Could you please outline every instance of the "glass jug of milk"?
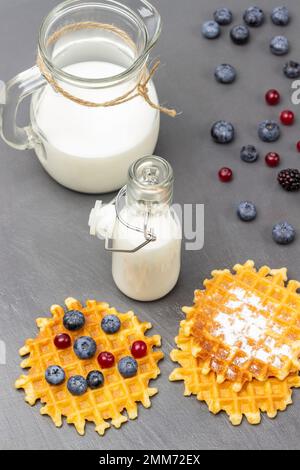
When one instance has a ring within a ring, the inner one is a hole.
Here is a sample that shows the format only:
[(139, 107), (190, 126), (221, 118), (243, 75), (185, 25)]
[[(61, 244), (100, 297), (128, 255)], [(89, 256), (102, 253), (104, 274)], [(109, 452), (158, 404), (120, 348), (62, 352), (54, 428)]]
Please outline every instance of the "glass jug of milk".
[[(38, 46), (38, 61), (36, 66), (22, 73), (0, 88), (0, 128), (3, 139), (16, 149), (34, 149), (45, 170), (59, 183), (73, 190), (88, 193), (106, 193), (124, 186), (129, 166), (142, 155), (152, 154), (157, 142), (160, 124), (160, 115), (156, 91), (151, 78), (145, 79), (149, 54), (159, 38), (161, 27), (161, 19), (155, 8), (145, 0), (128, 0), (128, 7), (114, 0), (68, 0), (55, 8), (46, 18), (41, 27)], [(16, 121), (18, 108), (23, 99), (32, 94), (30, 126), (23, 128), (18, 127)], [(139, 87), (146, 81), (145, 88)]]
[(105, 248), (112, 253), (112, 274), (117, 287), (127, 296), (139, 301), (152, 301), (162, 298), (172, 290), (177, 283), (180, 272), (182, 231), (180, 221), (171, 205), (173, 194), (173, 172), (171, 166), (164, 159), (154, 156), (149, 156), (139, 160), (130, 167), (127, 186), (122, 189), (115, 200), (104, 207), (99, 200), (91, 213), (89, 222), (90, 234), (106, 240)]

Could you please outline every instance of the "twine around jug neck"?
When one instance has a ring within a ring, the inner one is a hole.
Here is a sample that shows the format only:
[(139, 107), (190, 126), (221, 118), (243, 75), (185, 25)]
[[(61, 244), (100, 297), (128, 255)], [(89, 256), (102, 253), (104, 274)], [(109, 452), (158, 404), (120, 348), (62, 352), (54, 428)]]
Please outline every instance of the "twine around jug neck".
[[(38, 53), (37, 60), (37, 65), (41, 73), (47, 81), (57, 93), (59, 93), (67, 99), (85, 107), (98, 108), (103, 107), (103, 108), (116, 106), (132, 100), (140, 96), (153, 108), (171, 117), (176, 117), (177, 113), (176, 110), (167, 108), (153, 102), (150, 97), (148, 86), (150, 81), (159, 68), (160, 62), (159, 60), (155, 62), (151, 69), (148, 71), (146, 67), (144, 69), (137, 84), (127, 92), (120, 96), (112, 100), (100, 103), (86, 100), (76, 97), (63, 88), (56, 80), (44, 61), (40, 53)], [(47, 42), (47, 46), (54, 44), (63, 36), (68, 33), (84, 29), (103, 29), (111, 32), (117, 35), (127, 42), (131, 48), (136, 49), (134, 42), (126, 32), (110, 24), (88, 21), (66, 25), (51, 35)]]

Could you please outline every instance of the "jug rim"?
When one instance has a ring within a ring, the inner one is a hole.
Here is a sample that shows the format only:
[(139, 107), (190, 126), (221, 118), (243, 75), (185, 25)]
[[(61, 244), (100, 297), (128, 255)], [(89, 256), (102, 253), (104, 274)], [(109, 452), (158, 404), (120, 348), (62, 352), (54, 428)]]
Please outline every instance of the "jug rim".
[[(161, 33), (161, 17), (157, 9), (147, 0), (138, 0), (143, 4), (152, 10), (157, 20), (156, 30), (151, 39), (149, 37), (146, 26), (142, 19), (136, 14), (134, 10), (123, 3), (116, 0), (65, 0), (50, 11), (43, 21), (39, 31), (38, 48), (40, 54), (48, 69), (54, 75), (63, 81), (84, 86), (89, 86), (95, 88), (109, 86), (119, 83), (129, 78), (145, 65), (149, 56), (150, 51), (155, 45)], [(47, 51), (47, 34), (54, 20), (58, 18), (62, 14), (70, 10), (81, 3), (84, 6), (103, 6), (116, 12), (122, 12), (130, 16), (138, 25), (145, 35), (145, 45), (143, 50), (130, 66), (120, 73), (112, 76), (97, 78), (91, 78), (79, 77), (65, 71), (61, 68), (55, 65), (52, 60)]]

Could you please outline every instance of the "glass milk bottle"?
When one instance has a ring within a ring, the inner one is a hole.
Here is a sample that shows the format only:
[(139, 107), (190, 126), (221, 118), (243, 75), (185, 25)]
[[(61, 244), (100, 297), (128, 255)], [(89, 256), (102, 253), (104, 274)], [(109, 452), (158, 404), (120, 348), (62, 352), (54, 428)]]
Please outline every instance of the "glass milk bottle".
[[(6, 84), (0, 83), (0, 129), (3, 139), (17, 150), (34, 149), (40, 162), (48, 173), (58, 182), (71, 189), (87, 193), (106, 193), (124, 186), (130, 165), (142, 155), (152, 154), (158, 139), (161, 111), (171, 115), (175, 113), (159, 106), (157, 94), (151, 78), (156, 69), (148, 70), (147, 65), (150, 52), (158, 40), (161, 29), (161, 19), (156, 9), (147, 0), (128, 0), (129, 7), (113, 0), (68, 0), (55, 8), (46, 18), (41, 27), (39, 36), (37, 65), (22, 73)], [(17, 127), (17, 111), (22, 100), (32, 94), (30, 120), (30, 125), (24, 128)]]
[(126, 296), (139, 301), (152, 301), (162, 298), (172, 290), (176, 284), (179, 276), (181, 263), (181, 249), (182, 231), (179, 219), (171, 206), (173, 194), (173, 172), (171, 166), (164, 159), (154, 156), (150, 156), (140, 159), (130, 167), (127, 185), (119, 193), (116, 199), (105, 207), (98, 201), (91, 213), (89, 223), (92, 235), (106, 239), (106, 249), (112, 252), (112, 275), (117, 286)]

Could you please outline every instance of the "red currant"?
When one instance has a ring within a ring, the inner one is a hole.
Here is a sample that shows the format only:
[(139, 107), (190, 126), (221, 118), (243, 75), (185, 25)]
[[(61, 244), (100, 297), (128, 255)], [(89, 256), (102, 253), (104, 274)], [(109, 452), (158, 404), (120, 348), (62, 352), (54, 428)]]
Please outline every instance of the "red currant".
[(294, 122), (295, 118), (295, 116), (293, 112), (289, 110), (285, 110), (281, 113), (280, 117), (281, 123), (287, 126), (291, 126)]
[(278, 104), (279, 103), (281, 98), (279, 92), (273, 88), (266, 93), (265, 97), (267, 104), (271, 105), (269, 106), (274, 106)]
[(133, 357), (138, 359), (143, 357), (146, 356), (147, 352), (147, 346), (145, 342), (143, 341), (137, 341), (133, 343), (131, 348), (131, 352), (133, 356)]
[(279, 154), (275, 153), (276, 152), (271, 152), (267, 154), (265, 158), (266, 164), (270, 167), (277, 167), (280, 163), (280, 158)]
[(297, 144), (297, 149), (299, 153), (300, 151), (300, 140)]
[(109, 352), (101, 352), (98, 356), (98, 358), (97, 359), (99, 364), (102, 369), (107, 369), (113, 367), (114, 363), (115, 363), (115, 359), (113, 354)]
[(231, 181), (233, 177), (233, 173), (231, 169), (229, 168), (223, 167), (225, 168), (221, 168), (219, 172), (219, 178), (221, 182), (226, 183), (230, 182)]
[(55, 346), (59, 349), (66, 349), (70, 347), (71, 345), (71, 339), (69, 335), (64, 333), (63, 333), (55, 336), (54, 341)]

